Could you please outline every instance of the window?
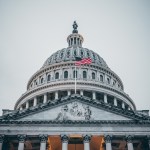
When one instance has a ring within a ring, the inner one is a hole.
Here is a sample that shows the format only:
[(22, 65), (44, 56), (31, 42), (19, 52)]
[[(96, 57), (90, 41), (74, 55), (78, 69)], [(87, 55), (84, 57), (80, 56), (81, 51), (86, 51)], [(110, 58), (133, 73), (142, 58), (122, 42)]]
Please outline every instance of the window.
[(41, 85), (43, 83), (44, 79), (42, 77), (41, 80)]
[(48, 75), (47, 77), (47, 81), (50, 81), (51, 79), (51, 75)]
[(74, 51), (74, 55), (77, 56), (77, 53), (75, 49)]
[(110, 80), (111, 79), (107, 78), (107, 83), (110, 84)]
[(70, 51), (68, 50), (67, 54), (67, 58), (71, 57), (70, 56)]
[[(75, 69), (73, 72), (73, 78), (75, 78)], [(77, 77), (77, 70), (76, 72), (76, 79)]]
[(65, 71), (64, 74), (64, 78), (68, 78), (68, 71)]
[(100, 81), (103, 82), (103, 75), (100, 75)]
[(116, 81), (114, 79), (113, 83), (114, 87), (116, 85)]
[(95, 79), (95, 74), (96, 73), (92, 72), (92, 79)]
[(87, 77), (87, 72), (85, 71), (83, 71), (83, 78), (86, 79)]
[(55, 75), (55, 79), (59, 79), (59, 74), (58, 71)]

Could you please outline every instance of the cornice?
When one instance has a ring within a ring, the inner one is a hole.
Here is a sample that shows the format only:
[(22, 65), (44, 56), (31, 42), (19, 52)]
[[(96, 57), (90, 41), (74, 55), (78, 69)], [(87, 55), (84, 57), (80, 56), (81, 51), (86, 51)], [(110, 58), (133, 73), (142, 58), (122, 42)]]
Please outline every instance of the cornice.
[(82, 126), (83, 124), (83, 126), (96, 125), (106, 125), (104, 124), (111, 125), (134, 125), (136, 126), (141, 125), (146, 125), (150, 126), (150, 121), (133, 121), (117, 120), (97, 120), (93, 121), (95, 120), (88, 121), (82, 120), (84, 121), (78, 120), (67, 120), (63, 121), (59, 120), (31, 120), (33, 121), (29, 120), (24, 121), (14, 120), (0, 120), (0, 126), (7, 125), (24, 125), (22, 124), (29, 125), (42, 125), (40, 124), (47, 125), (45, 124), (52, 125), (61, 125), (59, 126), (66, 125), (78, 125)]

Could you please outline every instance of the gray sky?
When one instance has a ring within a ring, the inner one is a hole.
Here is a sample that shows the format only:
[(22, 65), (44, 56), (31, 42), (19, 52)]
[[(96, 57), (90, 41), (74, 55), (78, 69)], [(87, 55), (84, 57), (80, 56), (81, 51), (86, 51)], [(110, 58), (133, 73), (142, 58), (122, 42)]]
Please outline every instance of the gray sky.
[(107, 63), (112, 70), (120, 76), (124, 84), (125, 91), (134, 101), (138, 109), (150, 109), (150, 39), (150, 0), (61, 0), (0, 0), (0, 115), (2, 109), (13, 109), (16, 101), (26, 90), (26, 86), (29, 79), (43, 64), (46, 59), (53, 53), (68, 46), (66, 40), (67, 36), (72, 32), (72, 25), (74, 20), (76, 20), (78, 24), (78, 31), (84, 38), (83, 48), (84, 47), (91, 49), (98, 53)]

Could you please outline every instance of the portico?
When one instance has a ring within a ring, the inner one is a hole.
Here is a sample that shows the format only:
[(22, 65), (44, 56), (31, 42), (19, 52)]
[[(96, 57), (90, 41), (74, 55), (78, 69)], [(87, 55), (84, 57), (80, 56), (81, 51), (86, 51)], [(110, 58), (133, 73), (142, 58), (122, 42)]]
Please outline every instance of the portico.
[[(2, 141), (4, 142), (0, 141), (1, 145), (0, 150), (8, 150), (6, 149), (13, 150), (15, 149), (20, 150), (26, 150), (30, 149), (39, 150), (52, 150), (56, 149), (61, 150), (118, 150), (116, 149), (123, 150), (121, 149), (128, 150), (149, 150), (149, 139), (145, 136), (138, 137), (138, 136), (133, 137), (132, 135), (125, 136), (99, 135), (86, 135), (74, 134), (73, 137), (70, 133), (70, 135), (62, 134), (64, 135), (46, 135), (41, 135), (34, 136), (28, 135), (18, 135), (14, 136), (6, 135), (0, 135), (0, 138), (4, 137)], [(131, 138), (132, 136), (132, 140), (131, 142)]]

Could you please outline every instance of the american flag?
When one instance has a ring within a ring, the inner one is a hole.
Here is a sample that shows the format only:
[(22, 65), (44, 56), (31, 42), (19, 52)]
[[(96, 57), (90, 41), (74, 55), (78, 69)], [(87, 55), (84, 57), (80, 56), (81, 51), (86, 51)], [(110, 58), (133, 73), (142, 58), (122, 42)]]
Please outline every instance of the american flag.
[(92, 62), (91, 58), (84, 58), (80, 60), (75, 62), (75, 65), (78, 66), (85, 64), (91, 64)]

